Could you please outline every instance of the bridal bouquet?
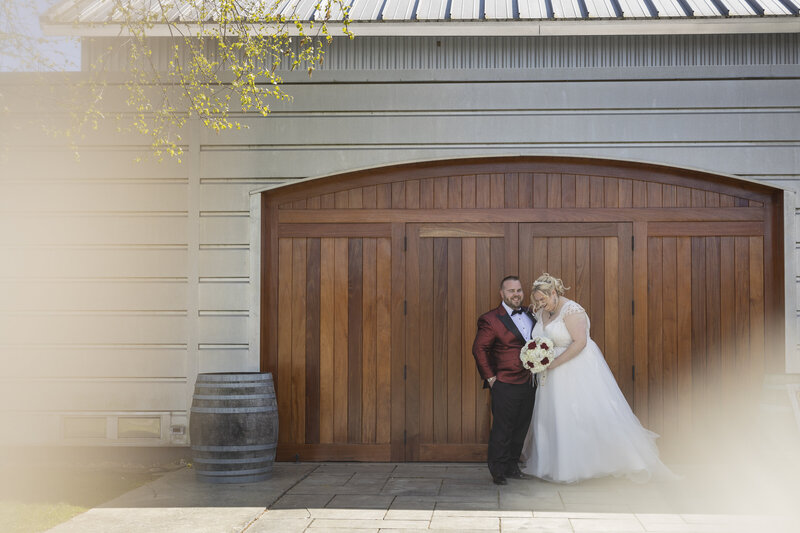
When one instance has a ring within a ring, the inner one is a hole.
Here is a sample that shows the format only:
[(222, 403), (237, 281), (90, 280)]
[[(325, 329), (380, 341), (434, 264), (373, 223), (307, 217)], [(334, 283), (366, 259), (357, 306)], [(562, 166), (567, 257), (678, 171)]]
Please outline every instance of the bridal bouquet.
[(549, 366), (553, 359), (553, 343), (551, 339), (544, 337), (535, 337), (522, 347), (520, 358), (524, 367), (534, 374), (544, 371)]

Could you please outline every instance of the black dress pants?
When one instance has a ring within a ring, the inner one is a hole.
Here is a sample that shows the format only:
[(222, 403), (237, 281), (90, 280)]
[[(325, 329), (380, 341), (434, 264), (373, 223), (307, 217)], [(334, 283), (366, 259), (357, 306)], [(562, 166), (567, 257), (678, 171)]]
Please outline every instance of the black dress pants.
[(493, 419), (489, 440), (488, 455), (488, 466), (492, 476), (504, 476), (516, 471), (518, 467), (518, 463), (531, 420), (534, 406), (535, 390), (531, 382), (523, 384), (510, 384), (501, 382), (497, 379), (491, 388), (492, 411)]

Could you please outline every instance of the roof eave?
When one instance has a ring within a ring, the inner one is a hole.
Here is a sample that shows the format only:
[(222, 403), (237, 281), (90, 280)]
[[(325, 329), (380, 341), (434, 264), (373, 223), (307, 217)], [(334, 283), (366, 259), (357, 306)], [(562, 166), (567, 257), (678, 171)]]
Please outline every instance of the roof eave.
[[(790, 16), (773, 17), (687, 18), (631, 19), (524, 20), (428, 21), (377, 21), (351, 22), (348, 27), (357, 36), (560, 36), (583, 35), (623, 35), (746, 34), (771, 33), (800, 33), (800, 17)], [(62, 23), (43, 18), (41, 24), (44, 34), (54, 36), (97, 37), (115, 37), (125, 35), (124, 29), (118, 24), (94, 24)], [(165, 24), (155, 25), (148, 31), (151, 37), (172, 37), (176, 27), (185, 35), (197, 34), (197, 24), (176, 22), (170, 25)], [(327, 22), (329, 34), (334, 36), (342, 34), (343, 26), (342, 22)]]

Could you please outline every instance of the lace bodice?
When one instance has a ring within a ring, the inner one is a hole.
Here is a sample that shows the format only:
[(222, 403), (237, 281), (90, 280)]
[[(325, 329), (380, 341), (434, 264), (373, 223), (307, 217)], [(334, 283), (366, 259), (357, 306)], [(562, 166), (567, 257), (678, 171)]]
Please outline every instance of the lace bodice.
[[(571, 300), (567, 300), (562, 307), (558, 315), (544, 327), (544, 334), (551, 339), (552, 339), (556, 347), (564, 348), (573, 342), (573, 340), (568, 330), (564, 321), (564, 317), (574, 314), (582, 313), (586, 316), (587, 326), (587, 338), (589, 335), (589, 319), (584, 310), (579, 304)], [(541, 313), (536, 318), (543, 324)]]

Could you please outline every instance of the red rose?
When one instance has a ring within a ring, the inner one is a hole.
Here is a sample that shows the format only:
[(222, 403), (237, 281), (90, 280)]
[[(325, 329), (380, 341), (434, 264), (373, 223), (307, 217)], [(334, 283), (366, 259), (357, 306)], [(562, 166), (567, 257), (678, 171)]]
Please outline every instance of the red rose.
[(532, 368), (533, 367), (533, 363), (529, 362), (526, 362), (526, 366), (529, 368)]
[(530, 349), (534, 349), (536, 348), (536, 344), (535, 341), (532, 341), (528, 343), (527, 348)]
[(549, 350), (549, 348), (546, 343), (542, 343), (541, 346), (541, 348), (545, 350)]
[(544, 365), (550, 364), (549, 363), (549, 359), (546, 357), (542, 359), (541, 363)]

